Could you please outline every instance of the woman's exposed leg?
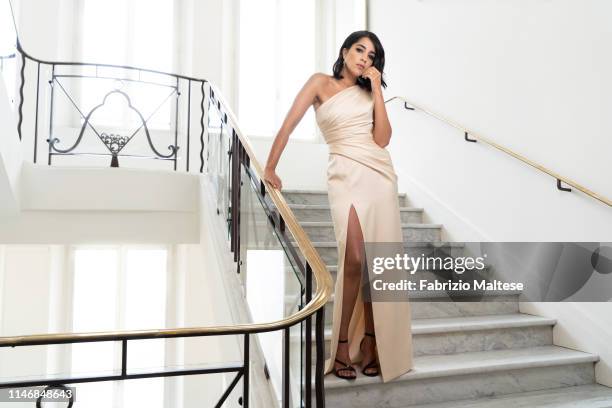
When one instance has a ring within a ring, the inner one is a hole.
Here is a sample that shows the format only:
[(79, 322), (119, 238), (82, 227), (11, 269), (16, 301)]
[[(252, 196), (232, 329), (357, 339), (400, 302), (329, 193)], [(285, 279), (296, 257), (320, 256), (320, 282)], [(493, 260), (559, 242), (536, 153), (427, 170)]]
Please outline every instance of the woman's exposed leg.
[[(360, 286), (361, 276), (361, 267), (363, 247), (363, 237), (361, 228), (355, 208), (351, 205), (349, 213), (344, 264), (344, 272), (342, 310), (340, 327), (339, 332), (339, 339), (348, 339), (348, 329)], [(350, 364), (348, 343), (339, 343), (336, 356), (340, 360)], [(343, 376), (349, 376), (352, 372), (349, 370), (339, 370), (339, 374)], [(335, 362), (335, 368), (343, 367), (339, 363)]]
[[(364, 355), (362, 363), (362, 369), (367, 364), (373, 361), (376, 357), (375, 343), (375, 338), (370, 336), (365, 336), (363, 340), (362, 347), (362, 351)], [(372, 306), (371, 302), (364, 301), (365, 332), (375, 334)], [(365, 374), (374, 374), (379, 372), (379, 368), (375, 366), (365, 369)]]

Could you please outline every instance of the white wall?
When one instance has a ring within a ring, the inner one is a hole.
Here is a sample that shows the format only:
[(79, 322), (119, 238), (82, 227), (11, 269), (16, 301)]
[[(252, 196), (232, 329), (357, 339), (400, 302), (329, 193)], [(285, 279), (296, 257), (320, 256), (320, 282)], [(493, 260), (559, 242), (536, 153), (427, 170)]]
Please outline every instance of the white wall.
[(67, 244), (72, 243), (105, 244), (120, 242), (131, 243), (155, 243), (159, 242), (176, 243), (198, 243), (198, 213), (120, 211), (110, 212), (88, 211), (36, 211), (34, 212), (22, 212), (15, 216), (0, 216), (0, 243), (15, 244)]
[[(49, 319), (50, 293), (49, 295), (51, 265), (49, 261), (50, 247), (34, 247), (26, 248), (18, 247), (2, 248), (3, 255), (0, 259), (2, 263), (0, 267), (2, 279), (0, 297), (1, 332), (3, 336), (27, 334), (46, 333), (50, 325)], [(0, 349), (0, 377), (15, 377), (44, 373), (47, 365), (46, 347), (31, 347), (18, 349), (4, 348)]]
[(194, 212), (199, 210), (199, 177), (181, 172), (127, 169), (121, 168), (102, 168), (88, 167), (75, 169), (71, 168), (51, 167), (26, 163), (23, 168), (22, 210), (96, 210), (113, 211), (117, 210)]
[(20, 193), (19, 188), (19, 182), (22, 160), (20, 146), (12, 111), (9, 104), (4, 82), (0, 78), (0, 213), (14, 214), (18, 212), (20, 204), (19, 197)]
[(88, 243), (95, 244), (120, 242), (139, 243), (199, 243), (199, 178), (195, 175), (171, 172), (99, 168), (55, 168), (24, 163), (19, 188), (21, 192), (21, 211), (16, 212), (0, 211), (0, 243), (46, 244)]
[[(327, 190), (327, 164), (329, 153), (329, 149), (326, 144), (300, 141), (293, 141), (290, 139), (285, 148), (276, 169), (276, 173), (280, 177), (283, 184), (283, 190), (288, 189), (302, 189)], [(255, 155), (264, 168), (273, 140), (260, 138), (250, 140), (255, 153)]]
[(65, 57), (72, 52), (73, 41), (64, 40), (72, 37), (74, 24), (74, 0), (50, 0), (46, 1), (34, 0), (11, 0), (15, 11), (20, 39), (27, 52), (40, 59), (55, 60)]
[[(612, 13), (612, 3), (604, 1), (553, 0), (515, 1), (459, 0), (371, 0), (371, 29), (379, 35), (387, 54), (388, 96), (401, 95), (612, 199), (612, 162), (608, 159), (612, 146), (612, 123), (607, 107), (612, 106), (611, 54), (612, 33), (609, 17)], [(566, 193), (557, 190), (554, 179), (481, 143), (467, 143), (459, 132), (419, 112), (406, 111), (400, 103), (392, 102), (388, 107), (394, 133), (389, 148), (399, 175), (400, 191), (407, 191), (411, 205), (424, 207), (428, 218), (444, 224), (447, 239), (463, 241), (567, 241), (610, 242), (612, 229), (612, 212), (609, 207), (578, 192)], [(521, 312), (558, 318), (554, 333), (554, 344), (600, 354), (601, 360), (596, 366), (597, 381), (612, 387), (612, 355), (609, 350), (612, 309), (608, 303), (521, 303)]]
[[(523, 1), (416, 1), (371, 0), (371, 29), (379, 35), (387, 53), (388, 95), (402, 95), (451, 119), (607, 197), (612, 198), (612, 162), (608, 159), (612, 146), (612, 121), (605, 107), (612, 105), (612, 81), (609, 76), (612, 60), (608, 48), (612, 38), (608, 16), (612, 14), (612, 4), (605, 1), (549, 0)], [(407, 191), (415, 204), (426, 207), (438, 221), (444, 223), (451, 238), (460, 239), (479, 237), (495, 240), (582, 240), (609, 241), (612, 222), (612, 213), (609, 207), (578, 192), (567, 193), (557, 190), (554, 179), (481, 143), (468, 143), (462, 140), (463, 135), (419, 113), (404, 111), (398, 102), (389, 109), (394, 131), (390, 148), (400, 176), (400, 191)]]

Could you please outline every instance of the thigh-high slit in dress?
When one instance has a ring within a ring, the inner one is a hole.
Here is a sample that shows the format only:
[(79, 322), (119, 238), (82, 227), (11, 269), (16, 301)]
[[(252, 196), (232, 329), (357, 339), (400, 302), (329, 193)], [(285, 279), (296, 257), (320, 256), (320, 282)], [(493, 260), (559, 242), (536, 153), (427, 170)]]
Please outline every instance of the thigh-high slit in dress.
[[(349, 212), (352, 204), (355, 208), (362, 230), (364, 242), (403, 242), (398, 196), (397, 177), (388, 151), (375, 143), (373, 139), (373, 112), (374, 102), (371, 92), (355, 85), (339, 92), (319, 106), (315, 113), (318, 125), (329, 147), (329, 157), (327, 173), (328, 194), (335, 235), (338, 246), (338, 263), (334, 294), (332, 335), (329, 359), (325, 363), (325, 374), (333, 370), (339, 335), (342, 307), (344, 263)], [(409, 371), (413, 366), (411, 322), (411, 310), (409, 301), (388, 302), (372, 302), (376, 343), (383, 382), (389, 381)], [(362, 360), (359, 346), (365, 332), (364, 306), (361, 290), (359, 291), (348, 329), (349, 355), (353, 364)]]

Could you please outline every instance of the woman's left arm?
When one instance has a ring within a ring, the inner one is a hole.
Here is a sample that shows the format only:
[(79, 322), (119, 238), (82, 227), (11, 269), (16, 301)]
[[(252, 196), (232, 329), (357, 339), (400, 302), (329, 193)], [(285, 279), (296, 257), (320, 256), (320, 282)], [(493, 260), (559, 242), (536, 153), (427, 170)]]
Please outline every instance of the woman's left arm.
[(375, 143), (384, 148), (389, 144), (392, 132), (392, 129), (388, 117), (382, 92), (381, 81), (381, 73), (374, 67), (369, 67), (362, 75), (362, 76), (370, 79), (372, 90), (372, 96), (374, 101), (373, 136)]

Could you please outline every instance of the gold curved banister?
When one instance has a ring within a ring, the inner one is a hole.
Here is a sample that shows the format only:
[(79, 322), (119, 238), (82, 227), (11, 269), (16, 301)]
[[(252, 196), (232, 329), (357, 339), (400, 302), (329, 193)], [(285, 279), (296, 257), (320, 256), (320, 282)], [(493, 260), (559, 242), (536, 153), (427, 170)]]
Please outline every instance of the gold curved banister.
[(543, 166), (530, 160), (523, 156), (482, 136), (481, 136), (446, 118), (427, 109), (415, 104), (403, 97), (399, 96), (395, 96), (385, 101), (387, 103), (396, 99), (404, 102), (411, 107), (437, 119), (459, 130), (465, 134), (470, 136), (491, 146), (529, 165), (553, 177), (559, 182), (561, 181), (579, 190), (585, 194), (609, 206), (612, 206), (612, 200), (590, 190), (578, 183), (572, 180), (562, 176)]
[(273, 331), (283, 329), (298, 323), (313, 314), (324, 306), (331, 296), (333, 283), (330, 273), (280, 192), (264, 180), (262, 167), (255, 155), (249, 140), (238, 127), (235, 115), (216, 87), (207, 80), (190, 78), (197, 81), (206, 82), (213, 91), (216, 99), (220, 102), (243, 146), (250, 158), (250, 164), (260, 180), (264, 181), (267, 187), (267, 191), (283, 219), (285, 224), (295, 239), (298, 247), (311, 267), (316, 284), (316, 291), (310, 301), (299, 311), (283, 319), (265, 323), (244, 324), (204, 327), (195, 327), (168, 329), (134, 330), (95, 332), (42, 334), (0, 337), (0, 346), (19, 346), (84, 342), (162, 338), (205, 336), (214, 335), (227, 335)]

